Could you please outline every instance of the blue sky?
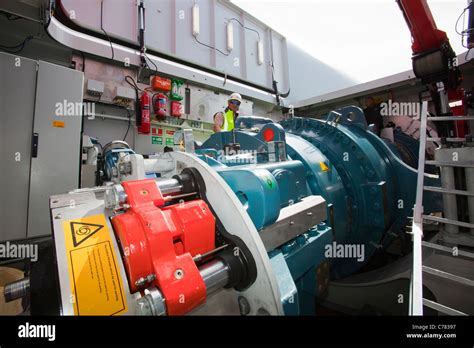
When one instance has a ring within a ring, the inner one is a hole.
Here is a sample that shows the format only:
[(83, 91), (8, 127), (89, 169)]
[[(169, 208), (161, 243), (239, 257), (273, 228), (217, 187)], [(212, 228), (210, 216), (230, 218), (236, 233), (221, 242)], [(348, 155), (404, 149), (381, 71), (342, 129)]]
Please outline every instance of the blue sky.
[[(365, 82), (411, 69), (411, 37), (400, 10), (395, 0), (232, 0), (232, 2), (279, 32), (309, 53), (359, 82)], [(461, 38), (455, 31), (456, 20), (467, 5), (467, 0), (428, 0), (429, 4), (438, 28), (446, 32), (456, 53), (460, 54), (466, 51), (461, 45)], [(462, 17), (458, 28), (462, 31)]]

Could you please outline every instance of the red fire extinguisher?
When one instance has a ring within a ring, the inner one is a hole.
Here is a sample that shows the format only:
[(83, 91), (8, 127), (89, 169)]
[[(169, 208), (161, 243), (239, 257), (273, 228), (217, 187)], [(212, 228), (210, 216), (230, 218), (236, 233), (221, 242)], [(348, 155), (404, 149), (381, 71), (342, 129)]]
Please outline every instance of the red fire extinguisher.
[(167, 114), (167, 96), (162, 93), (158, 93), (153, 96), (153, 104), (155, 112), (155, 114), (159, 117), (165, 117)]
[(147, 92), (144, 92), (141, 97), (140, 100), (140, 110), (141, 114), (140, 117), (140, 124), (138, 128), (138, 132), (144, 134), (149, 134), (150, 132), (150, 98)]

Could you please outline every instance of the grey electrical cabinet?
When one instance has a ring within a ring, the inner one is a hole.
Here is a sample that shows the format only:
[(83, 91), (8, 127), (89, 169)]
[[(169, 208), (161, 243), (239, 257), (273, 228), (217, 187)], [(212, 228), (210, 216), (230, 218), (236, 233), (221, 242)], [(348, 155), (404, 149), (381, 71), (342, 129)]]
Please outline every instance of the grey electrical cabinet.
[(81, 148), (83, 73), (77, 71), (41, 61), (36, 61), (8, 54), (0, 53), (0, 115), (0, 142), (1, 146), (0, 161), (1, 165), (0, 176), (1, 207), (0, 212), (0, 241), (29, 238), (51, 234), (50, 224), (49, 199), (51, 195), (63, 193), (79, 187), (79, 175)]
[(21, 58), (11, 55), (0, 53), (0, 192), (0, 241), (15, 239), (26, 238), (27, 233), (29, 188), (33, 122), (36, 85), (37, 62), (25, 58)]

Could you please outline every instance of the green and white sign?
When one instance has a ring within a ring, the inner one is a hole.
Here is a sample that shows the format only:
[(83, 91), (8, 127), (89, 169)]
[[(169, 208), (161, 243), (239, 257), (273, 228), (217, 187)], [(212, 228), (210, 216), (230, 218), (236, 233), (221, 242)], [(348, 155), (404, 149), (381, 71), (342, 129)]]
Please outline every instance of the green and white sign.
[(151, 138), (152, 140), (152, 144), (158, 145), (162, 145), (163, 143), (163, 138), (161, 137), (156, 136), (152, 136)]

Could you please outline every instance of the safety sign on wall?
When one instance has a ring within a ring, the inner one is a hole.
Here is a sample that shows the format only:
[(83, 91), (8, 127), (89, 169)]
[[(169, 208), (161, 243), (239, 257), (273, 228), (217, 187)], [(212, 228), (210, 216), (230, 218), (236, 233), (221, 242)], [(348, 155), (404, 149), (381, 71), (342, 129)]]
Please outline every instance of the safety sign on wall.
[(151, 138), (152, 140), (152, 144), (157, 145), (162, 145), (163, 143), (163, 138), (161, 137), (156, 136), (152, 136)]
[(70, 300), (73, 305), (75, 315), (116, 315), (128, 311), (122, 280), (113, 246), (110, 232), (104, 214), (64, 221), (65, 242), (68, 260), (68, 268), (71, 285), (71, 295)]

